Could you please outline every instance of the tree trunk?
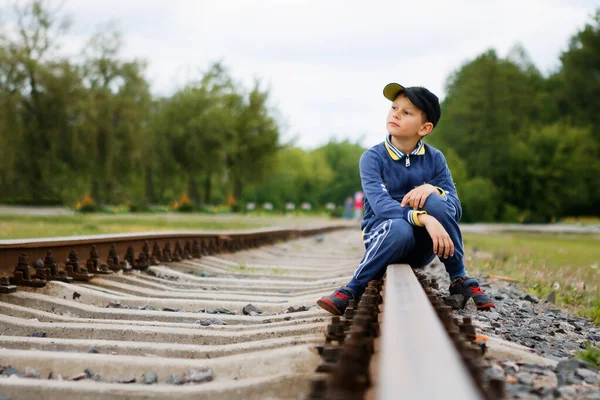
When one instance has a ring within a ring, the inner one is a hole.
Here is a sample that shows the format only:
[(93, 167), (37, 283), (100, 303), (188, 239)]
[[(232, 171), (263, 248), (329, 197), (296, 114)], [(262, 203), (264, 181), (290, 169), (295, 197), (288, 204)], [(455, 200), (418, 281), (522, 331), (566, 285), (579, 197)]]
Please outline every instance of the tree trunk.
[(243, 186), (242, 181), (240, 178), (236, 177), (234, 180), (234, 195), (236, 202), (239, 202), (241, 198), (242, 194)]
[(156, 193), (153, 180), (152, 169), (150, 166), (146, 166), (145, 173), (145, 196), (147, 204), (156, 204)]
[(99, 189), (100, 185), (98, 179), (93, 177), (92, 181), (91, 194), (92, 200), (97, 204), (101, 203), (100, 202), (100, 196)]
[(190, 172), (189, 175), (189, 181), (188, 190), (190, 198), (193, 202), (194, 204), (198, 205), (200, 202), (200, 196), (196, 180), (194, 174)]
[(106, 205), (107, 204), (114, 204), (113, 191), (113, 184), (107, 179), (105, 183), (105, 193), (104, 197)]
[(205, 194), (204, 195), (204, 203), (207, 205), (211, 204), (211, 196), (212, 176), (212, 172), (209, 170), (206, 175), (204, 185)]

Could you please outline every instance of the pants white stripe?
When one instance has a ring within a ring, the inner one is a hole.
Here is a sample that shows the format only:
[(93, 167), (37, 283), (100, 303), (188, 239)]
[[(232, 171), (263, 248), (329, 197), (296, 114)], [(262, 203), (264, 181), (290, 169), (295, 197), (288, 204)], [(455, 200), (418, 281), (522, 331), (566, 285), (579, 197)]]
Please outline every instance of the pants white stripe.
[(360, 273), (364, 267), (377, 253), (381, 245), (388, 235), (391, 229), (392, 220), (387, 220), (381, 228), (377, 227), (377, 230), (383, 229), (382, 233), (376, 233), (373, 237), (369, 238), (369, 241), (375, 239), (375, 242), (370, 245), (361, 262), (358, 266), (355, 272), (354, 277), (356, 279), (358, 279)]
[(378, 232), (383, 229), (385, 225), (389, 223), (392, 220), (385, 220), (378, 225), (370, 229), (370, 231), (364, 234), (363, 239), (363, 244), (367, 244), (378, 237), (378, 235), (385, 233), (383, 232)]

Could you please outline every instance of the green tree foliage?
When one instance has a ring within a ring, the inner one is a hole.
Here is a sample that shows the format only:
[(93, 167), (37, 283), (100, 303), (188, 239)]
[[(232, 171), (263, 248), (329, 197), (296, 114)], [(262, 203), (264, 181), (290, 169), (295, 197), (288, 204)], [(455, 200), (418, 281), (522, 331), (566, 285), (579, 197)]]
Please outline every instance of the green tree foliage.
[(571, 38), (568, 50), (561, 55), (562, 68), (556, 77), (557, 84), (555, 93), (560, 103), (562, 116), (568, 116), (573, 124), (580, 126), (593, 126), (592, 131), (596, 139), (600, 141), (600, 116), (598, 112), (600, 106), (600, 10), (598, 8), (591, 22), (587, 24), (581, 31)]
[(322, 204), (321, 195), (331, 183), (334, 176), (334, 172), (324, 156), (323, 152), (317, 151), (305, 151), (296, 147), (285, 147), (279, 151), (271, 173), (257, 185), (250, 187), (245, 198), (258, 203), (271, 202), (276, 208), (283, 209), (288, 202), (299, 205), (303, 202), (307, 202), (314, 206)]
[(15, 10), (17, 17), (17, 32), (11, 34), (6, 30), (0, 31), (0, 75), (0, 100), (2, 104), (1, 143), (5, 144), (6, 158), (2, 160), (0, 178), (4, 189), (2, 194), (9, 200), (41, 203), (59, 201), (60, 190), (55, 183), (55, 178), (79, 166), (79, 162), (72, 153), (64, 154), (63, 145), (70, 145), (80, 150), (81, 125), (80, 127), (78, 96), (82, 91), (79, 69), (65, 59), (55, 56), (57, 48), (56, 38), (65, 30), (65, 24), (56, 13), (50, 12), (41, 1), (34, 1)]
[(461, 186), (460, 193), (463, 209), (463, 220), (468, 221), (491, 222), (495, 220), (495, 215), (498, 204), (496, 194), (496, 189), (492, 182), (488, 179), (480, 177), (475, 178), (467, 181)]
[(447, 98), (443, 105), (444, 116), (435, 135), (444, 144), (449, 144), (464, 161), (470, 176), (478, 174), (488, 177), (495, 181), (505, 179), (506, 173), (501, 166), (506, 165), (511, 149), (506, 145), (513, 133), (519, 131), (523, 125), (538, 114), (540, 105), (531, 100), (537, 94), (534, 82), (537, 77), (537, 71), (525, 71), (509, 60), (499, 58), (494, 51), (488, 51), (464, 66), (450, 77), (447, 86)]
[(465, 209), (464, 221), (491, 220), (548, 221), (567, 215), (597, 215), (600, 199), (597, 178), (600, 168), (600, 137), (595, 134), (600, 122), (595, 111), (600, 93), (600, 76), (597, 69), (600, 59), (600, 12), (596, 12), (595, 20), (572, 38), (570, 48), (561, 56), (562, 68), (547, 79), (538, 72), (521, 46), (515, 46), (504, 59), (491, 49), (464, 65), (448, 78), (447, 96), (442, 105), (443, 117), (439, 125), (428, 140), (450, 155), (449, 162), (454, 171), (457, 158), (466, 170), (453, 175)]
[(321, 204), (332, 202), (339, 205), (343, 204), (346, 198), (361, 188), (358, 161), (365, 149), (357, 143), (352, 143), (348, 140), (338, 141), (333, 140), (315, 151), (322, 154), (326, 162), (330, 167), (333, 173), (332, 180), (321, 190), (320, 200)]
[(228, 97), (226, 103), (232, 114), (234, 125), (231, 137), (226, 147), (226, 164), (228, 169), (233, 195), (236, 200), (242, 199), (244, 185), (260, 182), (267, 174), (272, 167), (279, 147), (279, 129), (267, 105), (269, 91), (261, 91), (259, 82), (255, 82), (253, 89), (246, 95), (242, 93), (234, 93)]
[(121, 171), (131, 171), (144, 170), (142, 158), (145, 153), (145, 141), (139, 140), (147, 136), (146, 131), (148, 124), (148, 111), (151, 100), (149, 85), (143, 76), (145, 65), (139, 61), (122, 61), (119, 57), (122, 41), (119, 32), (99, 32), (91, 38), (86, 47), (83, 82), (87, 90), (84, 100), (85, 126), (88, 154), (92, 161), (88, 166), (90, 189), (93, 199), (98, 203), (112, 203), (119, 202), (126, 198), (125, 187), (131, 185), (137, 174), (122, 174)]
[[(187, 191), (196, 205), (203, 201), (211, 203), (212, 177), (223, 172), (225, 150), (233, 135), (235, 124), (232, 114), (225, 99), (231, 97), (233, 88), (228, 76), (220, 64), (214, 64), (199, 83), (190, 84), (169, 98), (164, 100), (153, 122), (153, 127), (157, 142), (162, 150), (157, 153), (162, 168), (173, 172), (170, 178), (174, 179), (175, 175), (183, 173), (187, 181), (187, 187), (180, 190)], [(198, 177), (204, 177), (204, 185), (205, 197), (201, 198)], [(174, 164), (175, 168), (169, 167)]]
[(526, 219), (537, 221), (547, 221), (553, 217), (571, 213), (579, 214), (582, 210), (594, 213), (588, 206), (592, 204), (593, 190), (596, 184), (600, 165), (595, 156), (598, 152), (598, 143), (594, 141), (589, 128), (580, 128), (561, 123), (551, 125), (526, 127), (518, 136), (518, 140), (511, 145), (511, 186), (514, 198), (511, 203), (519, 209), (524, 210)]

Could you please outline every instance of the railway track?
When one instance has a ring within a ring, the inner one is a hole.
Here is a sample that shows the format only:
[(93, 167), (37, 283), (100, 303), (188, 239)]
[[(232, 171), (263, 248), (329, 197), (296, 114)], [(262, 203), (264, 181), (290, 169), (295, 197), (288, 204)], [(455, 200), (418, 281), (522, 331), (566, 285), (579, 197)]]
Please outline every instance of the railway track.
[(472, 344), (475, 332), (468, 321), (457, 322), (436, 295), (436, 284), (421, 276), (419, 281), (408, 266), (390, 266), (385, 284), (373, 281), (365, 294), (339, 319), (313, 306), (316, 298), (346, 283), (362, 255), (360, 237), (353, 231), (332, 226), (307, 230), (265, 230), (238, 232), (188, 232), (0, 242), (0, 313), (0, 399), (62, 399), (68, 396), (79, 399), (148, 399), (152, 398), (195, 399), (358, 399), (451, 398), (447, 385), (463, 400), (502, 397), (502, 383), (482, 380), (480, 348)]

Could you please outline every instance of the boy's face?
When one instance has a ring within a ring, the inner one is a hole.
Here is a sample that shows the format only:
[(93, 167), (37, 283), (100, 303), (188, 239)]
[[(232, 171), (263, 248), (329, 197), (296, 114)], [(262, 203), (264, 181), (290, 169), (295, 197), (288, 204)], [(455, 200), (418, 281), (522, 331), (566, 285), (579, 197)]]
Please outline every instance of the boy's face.
[(427, 122), (423, 112), (411, 103), (407, 96), (401, 94), (394, 100), (388, 113), (386, 124), (388, 133), (393, 137), (404, 138), (416, 138), (426, 136), (434, 126), (429, 122)]

